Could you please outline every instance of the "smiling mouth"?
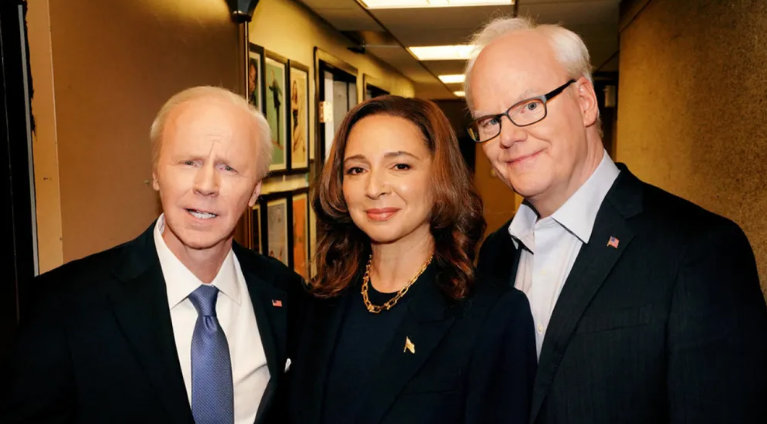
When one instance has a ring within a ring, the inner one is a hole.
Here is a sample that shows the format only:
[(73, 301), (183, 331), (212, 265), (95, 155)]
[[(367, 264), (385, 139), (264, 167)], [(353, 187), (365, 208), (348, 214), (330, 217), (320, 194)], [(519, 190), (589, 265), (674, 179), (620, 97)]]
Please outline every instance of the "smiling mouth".
[(376, 221), (385, 221), (392, 217), (395, 213), (399, 211), (399, 209), (393, 208), (385, 208), (383, 209), (371, 209), (366, 211), (369, 218)]
[(219, 215), (213, 213), (201, 211), (193, 209), (186, 209), (192, 216), (198, 219), (202, 220), (206, 220), (214, 218), (215, 218)]
[(542, 150), (532, 154), (523, 156), (516, 158), (513, 159), (507, 162), (510, 165), (516, 165), (533, 158), (537, 157), (542, 151)]

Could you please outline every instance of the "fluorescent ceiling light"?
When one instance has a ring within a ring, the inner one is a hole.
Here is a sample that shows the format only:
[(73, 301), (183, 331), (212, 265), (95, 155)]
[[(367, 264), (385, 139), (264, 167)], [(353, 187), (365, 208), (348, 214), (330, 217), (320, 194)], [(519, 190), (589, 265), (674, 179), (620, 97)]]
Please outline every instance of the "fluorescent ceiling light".
[(417, 59), (422, 61), (445, 60), (466, 60), (474, 49), (476, 47), (472, 45), (450, 45), (448, 46), (430, 46), (408, 47), (408, 49)]
[(443, 83), (463, 83), (465, 79), (465, 75), (461, 74), (456, 74), (452, 75), (440, 75), (439, 78)]
[(368, 9), (383, 9), (406, 8), (452, 7), (467, 6), (487, 6), (510, 5), (514, 5), (514, 0), (361, 0)]
[(453, 94), (459, 97), (465, 97), (465, 92), (463, 91), (454, 91)]

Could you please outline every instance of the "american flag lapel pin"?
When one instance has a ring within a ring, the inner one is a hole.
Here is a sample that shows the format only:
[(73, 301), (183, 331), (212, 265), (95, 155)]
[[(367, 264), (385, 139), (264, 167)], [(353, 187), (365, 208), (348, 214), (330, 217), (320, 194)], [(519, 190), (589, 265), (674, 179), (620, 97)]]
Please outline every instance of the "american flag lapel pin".
[(277, 299), (273, 299), (272, 302), (272, 306), (275, 307), (280, 308), (283, 306), (282, 301)]
[(619, 243), (619, 239), (613, 236), (611, 236), (607, 244), (607, 246), (614, 247), (612, 248), (618, 249)]

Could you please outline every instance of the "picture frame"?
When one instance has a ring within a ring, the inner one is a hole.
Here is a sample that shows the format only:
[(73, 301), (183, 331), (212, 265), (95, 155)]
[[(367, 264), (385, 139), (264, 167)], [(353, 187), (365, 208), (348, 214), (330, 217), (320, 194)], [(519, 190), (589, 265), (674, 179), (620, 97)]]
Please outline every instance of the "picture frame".
[(310, 110), (309, 91), (309, 67), (290, 59), (289, 64), (289, 82), (288, 91), (290, 100), (289, 105), (290, 112), (288, 118), (290, 124), (288, 129), (290, 144), (290, 161), (289, 168), (292, 173), (303, 173), (309, 171), (310, 150), (312, 145), (309, 121)]
[(264, 112), (272, 132), (272, 143), (273, 147), (272, 160), (269, 166), (270, 176), (288, 173), (290, 161), (290, 144), (288, 126), (288, 110), (290, 106), (287, 87), (288, 79), (288, 59), (269, 51), (265, 51), (264, 68)]
[(261, 220), (261, 242), (263, 255), (273, 257), (283, 262), (288, 267), (292, 266), (291, 262), (292, 250), (290, 234), (292, 230), (290, 212), (291, 205), (289, 192), (283, 192), (281, 193), (272, 193), (262, 196), (259, 201), (262, 209)]
[(256, 203), (251, 210), (251, 224), (250, 228), (251, 230), (250, 239), (251, 245), (251, 249), (259, 253), (259, 254), (263, 254), (263, 248), (262, 250), (263, 243), (261, 235), (262, 235), (262, 219), (263, 221), (262, 210), (260, 203)]
[(315, 212), (310, 201), (309, 210), (309, 232), (310, 236), (309, 240), (310, 260), (310, 280), (306, 280), (308, 281), (313, 280), (317, 275), (317, 265), (314, 259), (316, 255), (317, 243), (317, 223), (316, 225), (317, 220)]
[(249, 103), (253, 105), (258, 110), (265, 113), (265, 88), (263, 74), (265, 63), (264, 48), (258, 45), (252, 43), (248, 43), (248, 59), (246, 62), (246, 97)]
[(303, 277), (305, 281), (309, 281), (311, 271), (310, 266), (310, 226), (309, 211), (310, 207), (309, 203), (308, 188), (302, 188), (294, 191), (291, 196), (291, 216), (292, 228), (291, 232), (292, 256), (292, 270)]

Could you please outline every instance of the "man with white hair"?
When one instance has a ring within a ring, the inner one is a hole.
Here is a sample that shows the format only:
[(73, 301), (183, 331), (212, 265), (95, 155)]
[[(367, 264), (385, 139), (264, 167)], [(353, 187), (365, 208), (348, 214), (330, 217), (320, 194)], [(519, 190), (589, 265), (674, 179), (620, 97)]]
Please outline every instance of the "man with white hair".
[(539, 361), (532, 402), (531, 423), (605, 424), (628, 423), (767, 423), (767, 308), (761, 292), (754, 257), (747, 238), (736, 224), (639, 180), (624, 165), (614, 163), (602, 146), (597, 100), (591, 79), (588, 51), (579, 36), (557, 25), (538, 25), (525, 18), (502, 18), (489, 23), (474, 38), (478, 47), (466, 67), (466, 97), (474, 120), (468, 129), (473, 139), (480, 144), (499, 177), (525, 199), (513, 219), (487, 238), (480, 253), (478, 272), (494, 274), (526, 293), (530, 301), (536, 333)]
[(270, 129), (264, 117), (241, 97), (223, 88), (195, 87), (176, 94), (161, 109), (151, 128), (153, 185), (159, 194), (164, 213), (139, 238), (104, 252), (65, 265), (31, 282), (40, 291), (22, 321), (2, 382), (5, 393), (0, 399), (0, 423), (209, 423), (249, 424), (265, 422), (287, 367), (288, 316), (296, 290), (301, 290), (301, 278), (275, 259), (263, 257), (232, 242), (235, 226), (247, 208), (255, 204), (271, 158)]

